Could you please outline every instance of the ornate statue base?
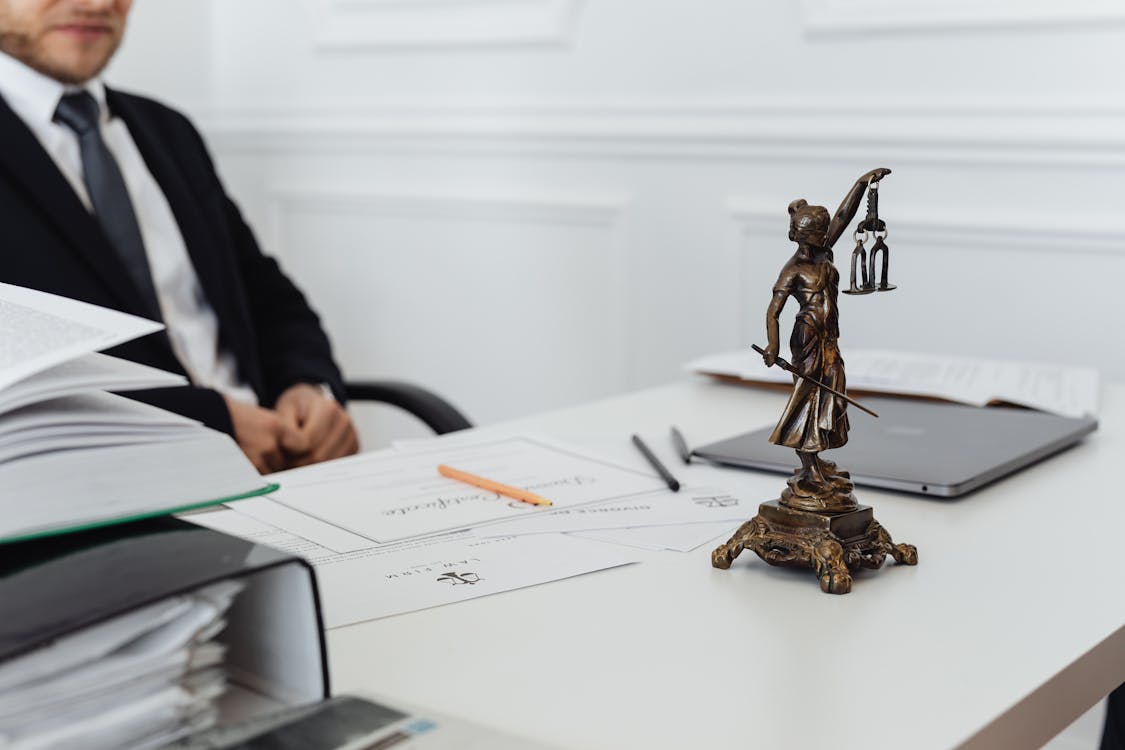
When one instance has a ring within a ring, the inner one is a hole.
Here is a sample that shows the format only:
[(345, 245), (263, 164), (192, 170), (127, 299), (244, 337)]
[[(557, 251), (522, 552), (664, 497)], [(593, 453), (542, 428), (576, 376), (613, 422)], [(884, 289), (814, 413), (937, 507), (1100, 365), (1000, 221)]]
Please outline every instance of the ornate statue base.
[(781, 499), (760, 504), (759, 514), (739, 528), (728, 542), (712, 551), (712, 565), (725, 570), (743, 550), (749, 548), (771, 565), (809, 567), (814, 569), (824, 593), (845, 594), (851, 590), (852, 577), (850, 570), (862, 568), (880, 569), (888, 553), (900, 564), (917, 565), (917, 551), (913, 545), (895, 544), (888, 533), (875, 519), (871, 506), (855, 505), (854, 509), (841, 512), (821, 512), (789, 508)]

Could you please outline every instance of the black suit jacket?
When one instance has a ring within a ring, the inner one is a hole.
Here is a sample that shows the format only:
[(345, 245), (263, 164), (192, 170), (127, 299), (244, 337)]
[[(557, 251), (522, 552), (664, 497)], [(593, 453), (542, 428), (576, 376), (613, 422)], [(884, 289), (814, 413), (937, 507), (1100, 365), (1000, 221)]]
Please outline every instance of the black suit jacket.
[[(182, 114), (148, 99), (107, 89), (107, 103), (112, 113), (124, 121), (148, 168), (169, 202), (205, 295), (218, 316), (221, 343), (235, 355), (240, 376), (254, 389), (263, 405), (270, 406), (287, 387), (300, 382), (329, 384), (342, 403), (344, 396), (341, 375), (333, 361), (327, 337), (301, 292), (287, 279), (273, 259), (262, 254), (251, 231), (222, 186), (199, 133)], [(144, 316), (143, 301), (104, 233), (27, 125), (0, 99), (0, 280)], [(195, 386), (131, 392), (127, 395), (200, 420), (217, 429), (232, 432), (229, 414), (219, 393)], [(164, 331), (110, 349), (107, 353), (185, 375)]]

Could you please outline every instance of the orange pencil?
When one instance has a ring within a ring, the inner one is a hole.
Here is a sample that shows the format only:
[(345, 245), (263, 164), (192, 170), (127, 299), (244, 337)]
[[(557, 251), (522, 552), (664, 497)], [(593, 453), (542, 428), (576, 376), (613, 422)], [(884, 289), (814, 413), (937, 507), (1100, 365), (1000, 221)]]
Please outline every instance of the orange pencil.
[(549, 506), (554, 505), (551, 501), (531, 492), (504, 484), (459, 470), (446, 465), (438, 465), (438, 471), (442, 476), (470, 484), (495, 493), (537, 506)]

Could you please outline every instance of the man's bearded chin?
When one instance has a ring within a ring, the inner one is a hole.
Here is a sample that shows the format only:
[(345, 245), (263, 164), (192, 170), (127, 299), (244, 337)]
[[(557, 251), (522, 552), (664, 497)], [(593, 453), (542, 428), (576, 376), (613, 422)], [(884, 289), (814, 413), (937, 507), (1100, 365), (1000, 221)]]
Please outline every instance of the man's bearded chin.
[(50, 55), (36, 45), (32, 38), (26, 34), (10, 31), (0, 31), (0, 50), (46, 76), (65, 84), (78, 85), (84, 84), (101, 73), (112, 58), (120, 43), (119, 37), (100, 60), (90, 59), (84, 62), (76, 57), (69, 66), (66, 61), (52, 59)]

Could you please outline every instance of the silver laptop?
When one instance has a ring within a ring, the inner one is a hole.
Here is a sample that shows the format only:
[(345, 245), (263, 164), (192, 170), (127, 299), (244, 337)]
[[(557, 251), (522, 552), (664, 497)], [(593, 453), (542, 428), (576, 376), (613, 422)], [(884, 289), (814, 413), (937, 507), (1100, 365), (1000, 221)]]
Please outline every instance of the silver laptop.
[[(1022, 409), (994, 407), (981, 408), (898, 398), (864, 398), (862, 402), (880, 415), (879, 420), (849, 408), (850, 429), (848, 445), (821, 454), (849, 471), (857, 484), (951, 498), (965, 494), (1075, 444), (1098, 427), (1093, 417), (1071, 418)], [(770, 426), (691, 450), (692, 455), (712, 462), (790, 474), (799, 463), (793, 450), (771, 444), (768, 439), (774, 427)]]

